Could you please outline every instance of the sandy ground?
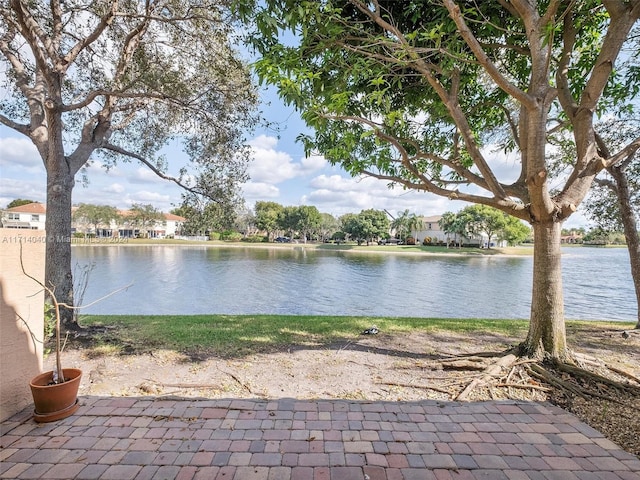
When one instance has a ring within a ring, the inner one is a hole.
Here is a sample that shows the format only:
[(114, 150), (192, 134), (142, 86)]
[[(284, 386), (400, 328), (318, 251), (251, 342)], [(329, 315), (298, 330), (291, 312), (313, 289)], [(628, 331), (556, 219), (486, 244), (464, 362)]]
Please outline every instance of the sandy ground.
[[(220, 358), (213, 355), (195, 358), (188, 353), (165, 350), (139, 353), (131, 345), (115, 354), (92, 344), (91, 338), (71, 342), (63, 356), (65, 367), (81, 368), (83, 373), (80, 395), (139, 396), (143, 395), (216, 398), (340, 398), (362, 400), (407, 401), (427, 399), (453, 400), (474, 379), (482, 376), (484, 368), (494, 361), (484, 357), (494, 352), (497, 356), (520, 340), (482, 331), (468, 336), (448, 332), (425, 334), (391, 335), (381, 332), (376, 335), (354, 335), (353, 340), (333, 344), (311, 345), (292, 345), (276, 351), (261, 352), (235, 358)], [(520, 369), (507, 368), (496, 376), (492, 387), (476, 388), (467, 400), (483, 400), (491, 398), (514, 398), (551, 401), (573, 412), (631, 453), (640, 455), (640, 392), (618, 392), (605, 385), (590, 385), (600, 392), (624, 400), (620, 403), (599, 399), (587, 400), (568, 394), (530, 377)], [(618, 332), (605, 332), (588, 326), (568, 330), (571, 345), (576, 351), (598, 358), (638, 379), (640, 375), (640, 334), (632, 334), (625, 338)], [(613, 375), (609, 369), (607, 375), (640, 387), (634, 379)], [(46, 369), (52, 369), (54, 358), (50, 355), (45, 362)], [(498, 383), (511, 386), (494, 386)]]

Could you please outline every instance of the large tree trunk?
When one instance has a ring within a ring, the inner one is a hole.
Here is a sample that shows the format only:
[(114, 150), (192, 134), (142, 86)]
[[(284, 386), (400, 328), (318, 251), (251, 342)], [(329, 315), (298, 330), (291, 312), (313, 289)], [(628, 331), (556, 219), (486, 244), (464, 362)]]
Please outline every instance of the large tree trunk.
[[(45, 284), (52, 289), (58, 302), (73, 306), (73, 282), (71, 266), (71, 219), (72, 191), (74, 184), (74, 175), (69, 172), (65, 161), (57, 162), (60, 168), (50, 168), (47, 174), (47, 210), (45, 226), (47, 234), (45, 269)], [(74, 318), (73, 310), (61, 307), (61, 324), (68, 329), (74, 329), (78, 326)]]
[(561, 265), (561, 258), (560, 239), (562, 222), (547, 221), (534, 224), (534, 242), (533, 281), (531, 313), (528, 336), (525, 341), (520, 347), (523, 355), (539, 358), (545, 356), (555, 361), (565, 361), (568, 357), (565, 329)]
[(615, 181), (617, 192), (617, 197), (619, 204), (619, 209), (630, 259), (631, 273), (635, 289), (637, 306), (637, 321), (636, 328), (640, 330), (640, 241), (637, 226), (633, 209), (630, 203), (631, 196), (627, 178), (623, 169), (616, 167), (607, 169)]

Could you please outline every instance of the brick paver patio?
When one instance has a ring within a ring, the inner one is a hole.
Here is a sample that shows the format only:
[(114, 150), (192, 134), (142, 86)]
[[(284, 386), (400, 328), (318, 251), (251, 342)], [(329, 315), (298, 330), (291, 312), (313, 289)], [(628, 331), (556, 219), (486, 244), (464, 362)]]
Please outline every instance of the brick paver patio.
[(220, 400), (172, 399), (153, 397), (129, 398), (82, 397), (80, 410), (73, 417), (47, 424), (35, 424), (27, 410), (2, 423), (0, 442), (0, 478), (23, 479), (69, 479), (158, 480), (162, 479), (289, 480), (481, 480), (640, 480), (640, 459), (624, 451), (572, 415), (550, 404), (507, 401), (471, 403), (429, 401), (417, 402), (376, 402), (341, 400), (264, 400), (226, 399)]

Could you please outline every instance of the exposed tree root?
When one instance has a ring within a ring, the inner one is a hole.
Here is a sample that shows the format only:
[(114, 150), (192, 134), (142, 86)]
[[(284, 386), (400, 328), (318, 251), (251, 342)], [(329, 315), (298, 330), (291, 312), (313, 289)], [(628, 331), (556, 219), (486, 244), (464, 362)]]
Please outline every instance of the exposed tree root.
[[(495, 388), (509, 389), (509, 396), (513, 393), (510, 389), (518, 389), (523, 391), (548, 392), (554, 389), (587, 399), (596, 398), (621, 404), (611, 389), (640, 396), (640, 386), (608, 378), (593, 371), (589, 367), (603, 371), (611, 371), (619, 376), (640, 384), (640, 379), (630, 373), (610, 365), (597, 358), (578, 353), (572, 353), (571, 357), (579, 366), (566, 363), (553, 363), (550, 368), (545, 368), (543, 360), (519, 357), (514, 353), (509, 351), (499, 357), (493, 356), (493, 362), (487, 362), (487, 357), (473, 354), (443, 359), (437, 362), (429, 362), (431, 367), (444, 370), (475, 371), (482, 370), (481, 374), (472, 374), (461, 377), (459, 381), (446, 383), (437, 387), (407, 383), (385, 383), (389, 385), (413, 388), (423, 388), (445, 393), (452, 393), (445, 388), (453, 388), (457, 385), (466, 384), (457, 394), (451, 394), (453, 400), (460, 401), (467, 400), (475, 389), (485, 388), (491, 396), (499, 395)], [(562, 372), (569, 378), (563, 378), (551, 370)], [(587, 388), (580, 383), (592, 384), (594, 388)], [(436, 377), (420, 377), (424, 379), (439, 379)]]
[(517, 357), (513, 354), (509, 354), (500, 358), (494, 363), (485, 368), (483, 376), (473, 380), (456, 396), (455, 400), (460, 401), (465, 400), (474, 389), (489, 382), (494, 378), (502, 373), (503, 368), (510, 366), (515, 362)]
[(622, 383), (617, 381), (583, 369), (569, 364), (558, 364), (557, 368), (572, 375), (586, 378), (590, 378), (600, 383), (611, 386), (615, 388), (635, 393), (640, 395), (640, 387)]
[(608, 364), (605, 364), (606, 368), (615, 373), (622, 376), (634, 381), (635, 382), (639, 384), (640, 384), (640, 378), (636, 377), (628, 372), (625, 371), (617, 368)]
[(550, 388), (539, 385), (529, 384), (506, 383), (499, 383), (495, 386), (500, 387), (502, 387), (522, 389), (529, 389), (543, 391), (547, 392), (552, 390)]
[[(616, 398), (593, 391), (562, 379), (550, 372), (539, 364), (533, 364), (528, 367), (532, 375), (557, 387), (589, 400), (590, 397), (598, 398), (617, 403), (623, 403)], [(569, 364), (557, 364), (558, 368), (572, 374), (577, 375), (584, 375), (586, 377), (590, 376), (594, 379), (599, 377), (604, 378), (590, 372), (571, 366), (573, 371), (569, 372)]]

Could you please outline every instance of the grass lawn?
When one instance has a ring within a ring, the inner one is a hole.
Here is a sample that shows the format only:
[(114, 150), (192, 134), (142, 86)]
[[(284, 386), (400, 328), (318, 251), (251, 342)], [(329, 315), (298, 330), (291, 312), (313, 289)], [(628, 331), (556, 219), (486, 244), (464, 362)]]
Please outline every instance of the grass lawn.
[[(109, 344), (114, 350), (125, 344), (142, 350), (169, 349), (184, 352), (212, 353), (224, 357), (253, 352), (262, 352), (285, 348), (291, 345), (329, 344), (333, 342), (357, 339), (362, 331), (375, 324), (383, 334), (448, 331), (462, 333), (481, 332), (491, 332), (524, 339), (528, 329), (528, 320), (375, 317), (247, 315), (126, 316), (81, 315), (80, 323), (84, 326), (109, 326)], [(633, 328), (633, 323), (613, 322), (568, 322), (568, 326), (583, 323), (593, 326), (598, 325), (603, 329), (624, 327)]]

